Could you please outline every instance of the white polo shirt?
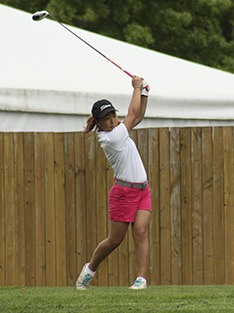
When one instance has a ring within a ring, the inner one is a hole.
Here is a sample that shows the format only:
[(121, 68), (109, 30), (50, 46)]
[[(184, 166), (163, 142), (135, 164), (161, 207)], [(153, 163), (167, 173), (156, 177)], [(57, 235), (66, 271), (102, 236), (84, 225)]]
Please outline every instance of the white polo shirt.
[(130, 137), (128, 131), (126, 127), (123, 123), (121, 123), (110, 132), (101, 131), (97, 132), (98, 139), (111, 166), (114, 172), (115, 178), (125, 181), (138, 183), (142, 183), (147, 181), (147, 175), (142, 161), (138, 151), (134, 142)]

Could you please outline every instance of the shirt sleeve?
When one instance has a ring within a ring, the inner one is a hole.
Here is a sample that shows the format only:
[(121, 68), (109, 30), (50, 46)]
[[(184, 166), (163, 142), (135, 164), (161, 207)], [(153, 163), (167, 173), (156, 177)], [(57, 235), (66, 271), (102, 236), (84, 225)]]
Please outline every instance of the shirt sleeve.
[(111, 131), (106, 133), (105, 143), (113, 149), (120, 150), (123, 146), (126, 140), (129, 136), (129, 135), (128, 131), (126, 127), (123, 123), (121, 123)]

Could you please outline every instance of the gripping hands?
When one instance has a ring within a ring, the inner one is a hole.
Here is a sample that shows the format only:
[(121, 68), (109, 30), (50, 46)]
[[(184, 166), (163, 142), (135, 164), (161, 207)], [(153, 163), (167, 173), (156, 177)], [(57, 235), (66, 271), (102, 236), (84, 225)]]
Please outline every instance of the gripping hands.
[(144, 96), (148, 97), (149, 92), (150, 88), (149, 84), (142, 78), (141, 78), (138, 76), (133, 76), (132, 79), (132, 86), (135, 88), (139, 88), (141, 91), (141, 95)]
[(142, 82), (142, 88), (141, 95), (144, 96), (148, 97), (150, 88), (149, 84), (144, 80)]

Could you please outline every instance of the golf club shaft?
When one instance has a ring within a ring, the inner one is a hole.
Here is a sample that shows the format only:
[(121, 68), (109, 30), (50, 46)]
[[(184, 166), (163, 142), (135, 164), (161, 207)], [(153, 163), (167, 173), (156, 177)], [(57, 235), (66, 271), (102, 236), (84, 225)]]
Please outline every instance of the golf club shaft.
[[(93, 46), (86, 41), (75, 33), (54, 17), (49, 13), (46, 11), (42, 11), (40, 12), (36, 12), (33, 16), (33, 20), (37, 21), (49, 16), (55, 21), (58, 23), (64, 28), (91, 48), (103, 57), (121, 70), (125, 73), (132, 78), (133, 76), (132, 74), (125, 70), (119, 65), (110, 59), (108, 57), (98, 50)], [(148, 85), (144, 88), (148, 91), (149, 89)]]
[(133, 75), (129, 73), (129, 72), (125, 70), (120, 66), (116, 63), (114, 62), (106, 56), (101, 52), (94, 47), (82, 38), (75, 33), (70, 29), (67, 27), (62, 23), (55, 18), (50, 14), (49, 15), (50, 17), (58, 23), (64, 28), (67, 30), (79, 39), (84, 43), (87, 45), (102, 56), (103, 57), (113, 64), (129, 76), (132, 77)]

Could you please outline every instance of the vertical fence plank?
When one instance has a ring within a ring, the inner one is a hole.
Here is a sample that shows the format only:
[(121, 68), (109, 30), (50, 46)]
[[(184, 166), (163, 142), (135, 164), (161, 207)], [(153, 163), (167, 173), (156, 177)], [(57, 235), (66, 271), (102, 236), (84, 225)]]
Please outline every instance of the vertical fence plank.
[[(127, 286), (132, 283), (129, 278), (129, 271), (128, 252), (129, 254), (128, 247), (128, 240), (127, 235), (123, 241), (118, 249), (118, 268), (119, 276), (118, 285), (121, 286)], [(130, 227), (129, 230), (130, 232)]]
[(151, 218), (149, 238), (150, 238), (150, 270), (149, 281), (151, 285), (160, 284), (161, 280), (160, 255), (160, 222), (159, 213), (160, 209), (159, 202), (159, 129), (149, 129), (148, 132), (148, 176), (150, 184), (151, 191), (152, 205), (152, 214)]
[(147, 172), (148, 166), (148, 152), (149, 146), (148, 137), (148, 133), (147, 129), (138, 129), (137, 132), (137, 147), (144, 165), (144, 166)]
[[(148, 129), (139, 129), (131, 132), (131, 137), (134, 141), (137, 147), (146, 170), (148, 176), (148, 164), (149, 160), (148, 156), (149, 150), (148, 133)], [(128, 285), (132, 284), (135, 279), (137, 274), (136, 267), (135, 246), (134, 241), (132, 235), (132, 229), (129, 228), (129, 231), (127, 236), (127, 240), (125, 240), (122, 246), (124, 245), (126, 253), (126, 257), (128, 253), (129, 255), (129, 270), (130, 276), (129, 274)], [(120, 273), (121, 271), (121, 266), (119, 270)]]
[(214, 254), (213, 231), (213, 155), (212, 128), (203, 128), (202, 131), (202, 177), (203, 185), (202, 183), (203, 215), (203, 242), (204, 266), (203, 264), (204, 272), (204, 285), (213, 284), (214, 280)]
[(46, 231), (45, 232), (46, 240), (45, 245), (46, 243), (46, 286), (56, 286), (56, 255), (55, 248), (56, 244), (55, 229), (55, 204), (54, 200), (55, 196), (55, 190), (54, 181), (55, 177), (54, 168), (54, 158), (55, 160), (54, 151), (54, 137), (53, 133), (44, 133), (44, 146), (45, 168), (45, 227)]
[(5, 199), (5, 221), (6, 225), (5, 229), (6, 259), (6, 285), (15, 285), (15, 267), (16, 263), (15, 256), (15, 216), (14, 197), (15, 193), (14, 182), (14, 168), (13, 135), (12, 133), (7, 133), (4, 137), (4, 186), (5, 184), (4, 192), (6, 196)]
[[(86, 155), (85, 153), (86, 175), (86, 222), (87, 230), (86, 228), (87, 252), (87, 257), (89, 261), (96, 247), (97, 243), (97, 233), (96, 220), (97, 216), (96, 211), (96, 178), (95, 180), (96, 172), (96, 133), (90, 133), (85, 135), (85, 149)], [(97, 276), (92, 283), (97, 284)]]
[[(131, 285), (136, 278), (137, 273), (136, 268), (135, 246), (132, 234), (132, 228), (130, 225), (127, 235), (125, 239), (121, 244), (118, 250), (119, 254), (119, 265), (120, 281), (120, 285), (126, 286), (127, 285)], [(131, 132), (131, 137), (135, 143), (142, 158), (144, 165), (147, 169), (148, 164), (147, 155), (148, 149), (147, 130), (139, 130), (137, 131), (135, 130)], [(128, 272), (122, 270), (124, 267)]]
[(87, 259), (87, 255), (86, 232), (86, 212), (85, 207), (86, 209), (85, 182), (86, 177), (85, 164), (85, 142), (84, 133), (75, 133), (75, 155), (76, 177), (76, 225), (77, 223), (76, 229), (77, 251), (77, 269), (76, 273), (78, 276), (80, 272)]
[(202, 178), (201, 159), (202, 155), (201, 142), (201, 128), (192, 128), (191, 131), (191, 175), (192, 179), (191, 183), (192, 189), (192, 196), (191, 200), (192, 204), (192, 233), (193, 255), (193, 284), (199, 285), (203, 284), (203, 243), (202, 239), (203, 235), (202, 218)]
[(182, 282), (182, 249), (181, 242), (182, 238), (181, 229), (181, 195), (180, 176), (181, 172), (180, 155), (180, 132), (179, 128), (172, 128), (170, 132), (170, 182), (171, 214), (171, 273), (172, 271), (171, 283), (180, 285)]
[[(129, 285), (130, 285), (135, 281), (137, 273), (136, 270), (136, 259), (135, 250), (135, 246), (132, 234), (132, 230), (129, 226), (128, 235), (127, 233), (128, 247), (129, 266)], [(136, 129), (132, 131), (130, 135), (135, 144), (137, 145), (138, 141), (138, 132)]]
[[(96, 188), (95, 193), (96, 201), (97, 219), (96, 223), (97, 229), (97, 243), (99, 243), (107, 237), (107, 219), (108, 215), (107, 196), (106, 191), (107, 187), (106, 180), (106, 162), (104, 154), (99, 142), (96, 141), (96, 171)], [(98, 285), (108, 286), (107, 260), (104, 260), (98, 271)]]
[(35, 244), (35, 252), (36, 274), (36, 286), (44, 286), (46, 283), (46, 275), (45, 252), (45, 213), (44, 206), (45, 202), (44, 195), (44, 180), (45, 176), (44, 165), (44, 137), (43, 133), (35, 133), (34, 139), (35, 145), (35, 239), (36, 237)]
[(24, 162), (24, 137), (23, 133), (14, 133), (14, 159), (16, 160), (14, 165), (15, 177), (15, 207), (16, 229), (16, 285), (25, 286), (25, 196), (24, 189), (25, 191)]
[(65, 199), (66, 205), (66, 219), (67, 227), (66, 225), (67, 233), (67, 250), (68, 254), (67, 263), (67, 279), (68, 285), (74, 285), (76, 279), (75, 275), (76, 271), (76, 243), (75, 236), (76, 238), (75, 211), (75, 168), (74, 145), (74, 133), (66, 133), (65, 136), (65, 189), (66, 195)]
[[(64, 147), (64, 134), (60, 133), (54, 133), (54, 164), (55, 186), (55, 191), (54, 189), (55, 197), (55, 234), (56, 240), (55, 244), (56, 258), (56, 286), (63, 286), (68, 284), (66, 271), (67, 267), (66, 256), (70, 257), (69, 256), (69, 249), (66, 249), (69, 244), (66, 237), (66, 218), (65, 213), (66, 209), (65, 202), (65, 180)], [(68, 193), (66, 197), (71, 197)]]
[[(116, 250), (111, 253), (107, 259), (108, 278), (108, 282), (109, 286), (116, 286), (118, 283), (119, 270), (118, 265), (118, 247)], [(114, 178), (113, 171), (108, 161), (106, 159), (106, 181), (107, 185), (106, 194), (107, 200), (108, 198), (109, 191), (112, 186), (114, 182)], [(110, 228), (109, 215), (108, 213), (108, 218), (107, 222), (108, 234), (110, 230)]]
[(213, 168), (213, 191), (214, 189), (213, 197), (214, 235), (214, 265), (215, 283), (220, 284), (224, 283), (225, 279), (224, 266), (224, 243), (223, 245), (224, 239), (224, 222), (223, 207), (224, 209), (223, 202), (223, 135), (222, 137), (223, 132), (223, 128), (217, 126), (214, 130), (214, 135), (213, 148), (214, 146), (213, 155), (213, 161), (214, 159)]
[(223, 137), (224, 159), (224, 197), (225, 231), (225, 284), (233, 284), (234, 280), (234, 246), (233, 242), (234, 234), (234, 196), (233, 198), (234, 192), (234, 183), (233, 185), (234, 179), (234, 127), (226, 127), (224, 130)]
[(164, 128), (159, 130), (160, 139), (159, 143), (160, 163), (160, 227), (161, 239), (160, 243), (161, 247), (161, 284), (171, 284), (171, 231), (170, 208), (170, 159), (170, 155), (169, 146), (170, 148), (169, 138), (170, 134), (168, 129)]
[(35, 185), (34, 160), (34, 137), (33, 133), (24, 133), (24, 148), (25, 170), (25, 224), (26, 256), (25, 255), (26, 263), (26, 285), (29, 286), (36, 286), (35, 256), (35, 199), (34, 197)]
[(181, 129), (181, 197), (182, 203), (181, 201), (182, 224), (182, 248), (183, 280), (183, 284), (192, 284), (192, 223), (191, 200), (191, 145), (190, 147), (191, 139), (191, 134), (189, 128)]
[(5, 284), (5, 274), (6, 270), (5, 265), (5, 240), (6, 236), (5, 231), (5, 194), (4, 190), (5, 186), (4, 181), (4, 135), (1, 131), (0, 134), (0, 190), (3, 192), (0, 192), (0, 244), (0, 286), (4, 286)]

